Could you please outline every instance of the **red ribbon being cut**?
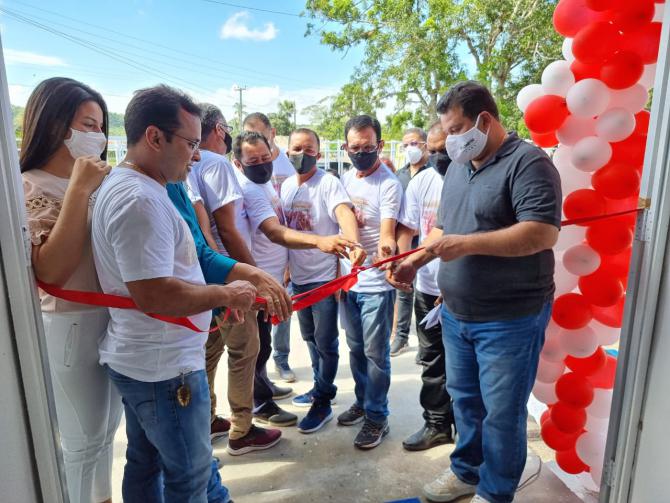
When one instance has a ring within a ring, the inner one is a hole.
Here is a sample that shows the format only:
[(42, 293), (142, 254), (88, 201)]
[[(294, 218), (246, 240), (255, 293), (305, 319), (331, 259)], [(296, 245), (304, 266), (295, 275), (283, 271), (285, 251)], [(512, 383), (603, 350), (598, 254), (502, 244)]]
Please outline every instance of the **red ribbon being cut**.
[[(314, 304), (335, 293), (340, 290), (348, 291), (358, 282), (358, 274), (369, 269), (378, 268), (388, 263), (394, 262), (425, 249), (421, 247), (382, 260), (365, 267), (354, 267), (349, 274), (339, 277), (312, 290), (292, 296), (293, 311), (298, 311)], [(94, 292), (86, 292), (64, 289), (38, 281), (38, 286), (49, 295), (68, 301), (81, 304), (120, 309), (138, 309), (136, 304), (130, 297)], [(560, 225), (564, 226), (582, 224), (626, 215), (638, 212), (645, 208), (635, 208), (627, 210), (608, 214), (564, 220)], [(196, 332), (208, 332), (199, 328), (187, 317), (175, 317), (146, 313), (150, 317), (187, 328)], [(256, 303), (262, 305), (267, 304), (267, 300), (261, 297), (256, 297)], [(272, 317), (272, 324), (278, 324), (280, 320), (276, 317)], [(224, 318), (228, 318), (231, 311), (227, 310)]]

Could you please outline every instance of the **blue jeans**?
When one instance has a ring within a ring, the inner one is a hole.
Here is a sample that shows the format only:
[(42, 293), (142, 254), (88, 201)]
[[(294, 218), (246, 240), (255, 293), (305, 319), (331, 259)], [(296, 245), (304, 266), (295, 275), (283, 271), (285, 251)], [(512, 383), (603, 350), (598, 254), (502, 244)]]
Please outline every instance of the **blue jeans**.
[[(339, 359), (338, 340), (338, 308), (336, 298), (332, 295), (317, 303), (298, 312), (297, 314), (302, 337), (307, 343), (311, 359), (314, 378), (314, 390), (313, 395), (315, 400), (327, 402), (335, 397), (338, 388), (333, 384), (337, 373)], [(299, 294), (311, 290), (325, 284), (325, 281), (300, 285), (294, 285), (294, 293)]]
[(395, 296), (395, 290), (388, 290), (380, 293), (361, 293), (350, 291), (344, 295), (343, 323), (350, 352), (350, 365), (355, 384), (356, 405), (364, 409), (367, 418), (377, 423), (384, 423), (389, 414), (388, 405), (388, 392), (391, 374), (390, 355), (390, 338)]
[[(289, 318), (278, 325), (272, 327), (272, 344), (274, 351), (272, 356), (277, 367), (288, 366), (288, 361), (290, 350), (290, 328), (291, 318)], [(293, 285), (289, 282), (287, 289), (288, 294), (293, 296)]]
[(184, 375), (184, 382), (191, 390), (190, 404), (184, 407), (177, 403), (176, 392), (182, 381), (181, 377), (153, 383), (137, 381), (115, 371), (107, 366), (107, 372), (120, 394), (125, 408), (126, 430), (128, 442), (122, 489), (122, 500), (127, 503), (226, 503), (231, 500), (228, 491), (222, 484), (212, 452), (210, 437), (210, 414), (209, 389), (205, 370), (200, 370)]
[(493, 503), (506, 503), (512, 501), (526, 462), (527, 444), (526, 430), (527, 422), (527, 402), (536, 376), (538, 361), (551, 311), (551, 302), (547, 302), (538, 314), (510, 320), (486, 322), (467, 322), (458, 320), (442, 305), (442, 331), (446, 360), (447, 389), (452, 398), (458, 437), (457, 445), (451, 456), (451, 470), (464, 482), (477, 485), (477, 493)]

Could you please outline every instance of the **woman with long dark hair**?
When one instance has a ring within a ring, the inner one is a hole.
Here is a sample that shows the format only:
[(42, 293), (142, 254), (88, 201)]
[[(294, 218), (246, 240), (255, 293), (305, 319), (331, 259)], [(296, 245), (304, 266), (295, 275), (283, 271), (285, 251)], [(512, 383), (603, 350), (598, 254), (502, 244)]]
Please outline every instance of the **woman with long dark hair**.
[[(32, 247), (32, 263), (37, 278), (45, 283), (82, 291), (99, 291), (90, 241), (90, 220), (95, 192), (111, 168), (106, 161), (108, 114), (106, 104), (100, 94), (82, 83), (66, 78), (51, 78), (40, 83), (30, 96), (25, 111), (20, 161)], [(103, 368), (98, 364), (98, 339), (104, 335), (109, 318), (107, 309), (65, 302), (39, 291), (69, 496), (72, 503), (111, 502), (112, 442), (122, 411), (120, 399)]]

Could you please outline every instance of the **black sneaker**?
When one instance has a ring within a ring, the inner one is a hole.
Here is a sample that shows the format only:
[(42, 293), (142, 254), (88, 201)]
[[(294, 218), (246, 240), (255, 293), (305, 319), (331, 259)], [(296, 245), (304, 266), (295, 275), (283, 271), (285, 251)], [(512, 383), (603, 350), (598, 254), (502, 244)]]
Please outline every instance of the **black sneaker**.
[(454, 440), (451, 433), (451, 428), (445, 429), (437, 428), (431, 425), (424, 425), (421, 429), (403, 441), (403, 448), (409, 451), (417, 451), (426, 450), (439, 445), (454, 443)]
[(283, 399), (288, 397), (292, 395), (293, 389), (290, 387), (282, 387), (278, 386), (271, 382), (272, 396), (272, 400), (278, 400)]
[(348, 410), (338, 416), (338, 424), (345, 426), (352, 426), (364, 420), (365, 414), (364, 410), (354, 403)]
[(291, 426), (297, 423), (297, 416), (282, 409), (273, 401), (268, 401), (257, 409), (253, 411), (253, 417), (259, 422), (271, 425), (272, 426)]
[(407, 339), (401, 338), (396, 336), (393, 340), (390, 347), (390, 356), (396, 356), (409, 349), (409, 345)]
[(366, 418), (362, 428), (357, 435), (354, 441), (355, 448), (363, 449), (371, 449), (379, 445), (390, 430), (387, 420), (380, 424)]

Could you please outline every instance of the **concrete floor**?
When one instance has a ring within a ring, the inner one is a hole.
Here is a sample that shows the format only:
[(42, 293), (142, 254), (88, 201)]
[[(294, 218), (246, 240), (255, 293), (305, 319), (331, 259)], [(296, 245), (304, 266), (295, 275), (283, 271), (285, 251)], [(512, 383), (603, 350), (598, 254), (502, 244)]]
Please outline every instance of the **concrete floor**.
[[(421, 410), (418, 400), (420, 385), (420, 367), (415, 364), (416, 336), (410, 337), (411, 350), (392, 359), (393, 376), (390, 392), (390, 434), (378, 448), (365, 452), (354, 448), (352, 442), (360, 426), (348, 427), (337, 426), (335, 418), (320, 432), (309, 435), (300, 434), (295, 427), (284, 428), (281, 442), (270, 450), (234, 457), (225, 452), (226, 438), (214, 443), (214, 454), (223, 460), (222, 477), (236, 503), (291, 503), (296, 502), (379, 503), (408, 498), (421, 498), (421, 487), (448, 466), (452, 445), (438, 447), (422, 452), (410, 453), (402, 449), (401, 441), (422, 426)], [(514, 501), (540, 503), (577, 503), (581, 501), (544, 465), (537, 480), (518, 494)], [(298, 395), (311, 388), (311, 370), (307, 348), (300, 336), (297, 321), (294, 316), (291, 333), (292, 350), (290, 361), (299, 381), (290, 385)], [(353, 401), (353, 380), (349, 370), (346, 343), (342, 332), (340, 369), (336, 383), (338, 387), (337, 403), (334, 407), (335, 416), (347, 409)], [(539, 439), (537, 425), (529, 424), (529, 446), (533, 453), (529, 458), (522, 481), (537, 471), (541, 460), (550, 461), (553, 453)], [(120, 488), (125, 460), (125, 428), (122, 423), (115, 440), (115, 460), (113, 469), (114, 501), (120, 501)], [(216, 388), (222, 414), (227, 415), (226, 394), (226, 358), (224, 354), (217, 376)], [(277, 403), (301, 418), (307, 410), (292, 406), (290, 397)], [(268, 368), (271, 378), (276, 377), (271, 362)]]

